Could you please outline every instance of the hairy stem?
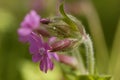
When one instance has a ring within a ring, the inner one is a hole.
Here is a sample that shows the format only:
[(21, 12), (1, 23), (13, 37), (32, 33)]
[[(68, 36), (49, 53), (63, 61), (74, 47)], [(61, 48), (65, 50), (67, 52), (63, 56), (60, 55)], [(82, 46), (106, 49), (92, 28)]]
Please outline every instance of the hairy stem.
[(97, 12), (96, 11), (94, 6), (91, 0), (85, 0), (84, 2), (80, 3), (81, 8), (80, 11), (82, 10), (86, 17), (86, 18), (88, 21), (89, 26), (91, 35), (94, 41), (94, 42), (96, 53), (95, 58), (96, 56), (96, 66), (99, 73), (100, 74), (105, 73), (109, 73), (107, 72), (108, 68), (108, 64), (109, 60), (108, 50), (105, 40), (105, 36), (104, 36), (100, 20)]
[(84, 43), (86, 50), (87, 64), (87, 66), (89, 74), (94, 74), (95, 70), (94, 72), (95, 69), (95, 65), (94, 67), (95, 63), (94, 58), (93, 45), (91, 40), (89, 36), (90, 35), (87, 35), (85, 41), (84, 39)]

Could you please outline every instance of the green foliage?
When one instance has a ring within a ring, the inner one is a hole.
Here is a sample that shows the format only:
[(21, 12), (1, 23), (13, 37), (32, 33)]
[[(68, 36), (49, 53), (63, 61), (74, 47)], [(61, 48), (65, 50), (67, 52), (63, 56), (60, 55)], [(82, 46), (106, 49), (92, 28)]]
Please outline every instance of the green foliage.
[(112, 78), (109, 76), (101, 76), (89, 75), (82, 75), (78, 76), (76, 80), (110, 80)]

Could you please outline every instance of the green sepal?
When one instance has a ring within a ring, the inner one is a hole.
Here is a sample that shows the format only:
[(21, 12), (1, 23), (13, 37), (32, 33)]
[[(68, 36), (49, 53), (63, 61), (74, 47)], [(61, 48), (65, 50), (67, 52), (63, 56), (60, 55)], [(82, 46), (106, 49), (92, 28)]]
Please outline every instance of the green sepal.
[(70, 19), (67, 15), (64, 10), (64, 6), (63, 3), (62, 3), (59, 8), (59, 10), (63, 17), (63, 21), (69, 25), (70, 25), (70, 28), (75, 31), (78, 30), (77, 27), (76, 23)]

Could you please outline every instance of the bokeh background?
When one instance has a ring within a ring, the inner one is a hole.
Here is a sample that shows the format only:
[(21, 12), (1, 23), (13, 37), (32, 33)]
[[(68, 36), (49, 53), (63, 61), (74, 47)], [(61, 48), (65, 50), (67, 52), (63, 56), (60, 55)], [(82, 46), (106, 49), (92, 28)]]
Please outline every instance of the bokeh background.
[[(26, 14), (32, 9), (36, 10), (41, 16), (41, 17), (45, 17), (50, 16), (59, 15), (58, 9), (59, 3), (60, 5), (60, 0), (0, 0), (0, 80), (62, 80), (61, 68), (59, 66), (56, 62), (56, 66), (54, 71), (50, 72), (48, 72), (48, 74), (41, 73), (39, 69), (38, 64), (34, 64), (31, 59), (31, 55), (29, 53), (28, 49), (28, 45), (20, 43), (18, 39), (17, 30), (20, 26), (20, 24)], [(119, 77), (120, 71), (120, 43), (120, 0), (65, 0), (65, 8), (67, 12), (75, 16), (82, 22), (86, 29), (88, 34), (90, 34), (93, 41), (95, 53), (96, 63), (97, 68), (100, 74), (111, 74), (114, 78), (114, 80), (120, 80), (120, 75)]]

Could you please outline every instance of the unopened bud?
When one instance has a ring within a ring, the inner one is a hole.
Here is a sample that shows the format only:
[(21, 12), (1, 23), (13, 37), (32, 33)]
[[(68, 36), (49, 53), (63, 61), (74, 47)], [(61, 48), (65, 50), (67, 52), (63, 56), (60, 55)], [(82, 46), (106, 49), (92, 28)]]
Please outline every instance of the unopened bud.
[(70, 37), (71, 36), (71, 32), (72, 32), (67, 25), (56, 25), (56, 30), (58, 34), (63, 36), (64, 37)]
[(38, 32), (36, 33), (43, 35), (41, 36), (49, 37), (50, 35), (48, 31), (44, 29), (38, 29), (34, 31)]
[(50, 19), (46, 19), (44, 18), (39, 21), (43, 24), (49, 24), (51, 22)]
[(57, 37), (65, 37), (63, 38), (67, 37), (71, 37), (71, 33), (72, 31), (67, 27), (69, 26), (65, 25), (60, 24), (62, 25), (56, 24), (50, 24), (49, 28), (47, 25), (47, 30), (53, 35)]
[(58, 41), (52, 44), (51, 45), (52, 48), (51, 52), (56, 51), (64, 51), (69, 48), (74, 46), (75, 43), (76, 45), (77, 40), (75, 39), (76, 40), (67, 38), (66, 39)]
[(68, 24), (67, 25), (64, 21), (63, 22), (61, 17), (60, 17), (55, 17), (50, 19), (52, 23), (48, 24), (52, 27), (49, 27), (49, 29), (52, 33), (53, 31), (53, 35), (59, 37), (65, 37), (63, 38), (69, 37), (73, 37), (74, 33), (74, 31), (70, 28)]
[(77, 68), (77, 65), (78, 63), (76, 58), (71, 56), (60, 54), (58, 54), (59, 60), (60, 62), (70, 66), (75, 69)]

